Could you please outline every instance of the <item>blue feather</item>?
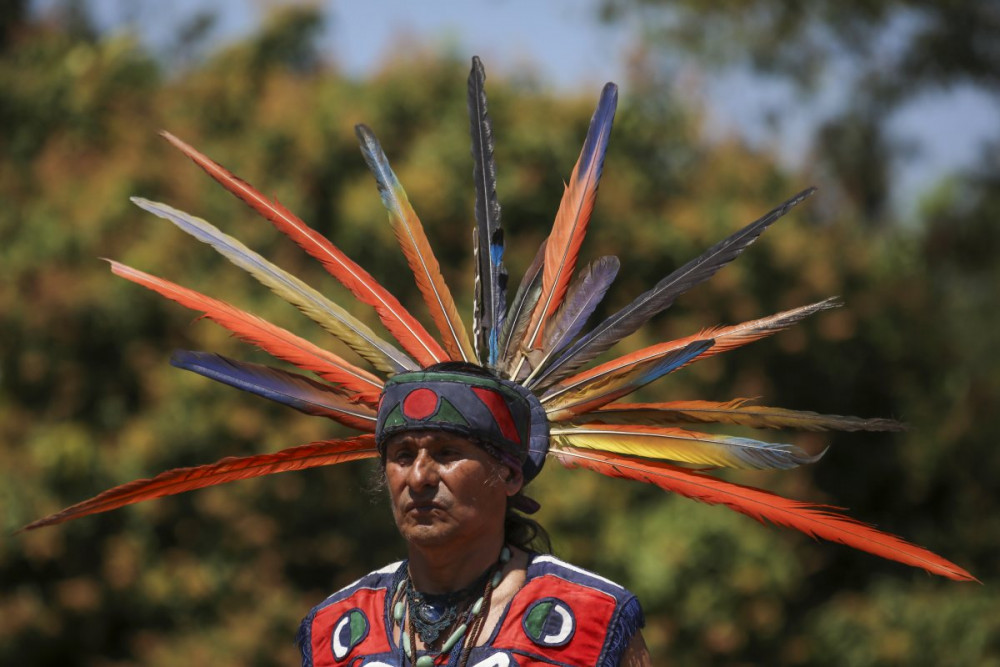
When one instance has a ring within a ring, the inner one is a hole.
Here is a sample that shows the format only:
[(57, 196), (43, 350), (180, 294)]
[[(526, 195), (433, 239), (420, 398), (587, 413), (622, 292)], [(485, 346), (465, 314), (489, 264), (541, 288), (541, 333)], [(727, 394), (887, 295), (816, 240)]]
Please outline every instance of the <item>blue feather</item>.
[(618, 87), (613, 83), (607, 83), (602, 90), (600, 100), (591, 121), (587, 136), (579, 158), (579, 166), (576, 172), (580, 178), (586, 177), (594, 158), (602, 160), (602, 164), (598, 166), (597, 177), (598, 179), (603, 168), (603, 162), (613, 121), (615, 115), (618, 98)]
[(180, 350), (176, 350), (171, 359), (172, 365), (288, 406), (307, 414), (327, 417), (361, 430), (373, 430), (376, 419), (372, 409), (352, 401), (332, 386), (324, 384), (298, 374), (267, 366), (234, 360), (217, 354)]
[(617, 274), (621, 264), (616, 256), (605, 256), (596, 260), (584, 268), (570, 287), (564, 300), (552, 321), (546, 328), (544, 348), (547, 356), (558, 353), (578, 335), (593, 312), (602, 300)]

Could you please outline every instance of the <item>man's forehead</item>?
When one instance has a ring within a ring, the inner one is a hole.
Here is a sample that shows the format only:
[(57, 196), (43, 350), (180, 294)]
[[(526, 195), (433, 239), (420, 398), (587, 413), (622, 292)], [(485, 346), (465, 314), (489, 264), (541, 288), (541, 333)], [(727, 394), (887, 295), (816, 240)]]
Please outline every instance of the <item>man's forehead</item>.
[(417, 446), (431, 446), (458, 445), (479, 448), (477, 444), (471, 439), (461, 435), (439, 430), (415, 430), (398, 433), (390, 437), (386, 444), (387, 448), (400, 445)]

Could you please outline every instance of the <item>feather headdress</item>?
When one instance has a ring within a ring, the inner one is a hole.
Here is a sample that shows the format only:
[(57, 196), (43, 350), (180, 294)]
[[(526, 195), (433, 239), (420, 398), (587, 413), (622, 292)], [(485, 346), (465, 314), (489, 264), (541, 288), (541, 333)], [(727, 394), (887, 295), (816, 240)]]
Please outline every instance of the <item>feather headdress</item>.
[[(831, 299), (740, 324), (710, 329), (674, 341), (657, 344), (587, 368), (590, 362), (733, 260), (774, 223), (813, 192), (805, 189), (663, 278), (656, 285), (589, 330), (585, 326), (620, 269), (617, 257), (602, 257), (577, 270), (576, 264), (595, 202), (617, 104), (617, 86), (605, 85), (549, 234), (509, 302), (492, 127), (489, 116), (482, 63), (475, 57), (467, 86), (475, 188), (475, 294), (471, 336), (463, 322), (421, 224), (374, 133), (364, 125), (357, 128), (362, 154), (373, 173), (390, 221), (441, 338), (440, 342), (393, 296), (365, 270), (284, 207), (176, 137), (163, 133), (167, 140), (316, 259), (362, 302), (373, 307), (395, 342), (386, 341), (350, 313), (207, 222), (163, 204), (135, 198), (135, 203), (211, 246), (336, 337), (372, 367), (365, 370), (281, 328), (219, 300), (112, 261), (113, 272), (202, 314), (250, 343), (316, 377), (200, 352), (177, 352), (172, 364), (359, 431), (357, 437), (299, 445), (271, 454), (224, 459), (213, 464), (167, 471), (153, 478), (126, 483), (28, 525), (33, 530), (145, 500), (236, 480), (378, 456), (379, 433), (406, 427), (405, 415), (395, 422), (378, 407), (391, 395), (406, 413), (405, 378), (427, 378), (426, 367), (452, 361), (479, 364), (517, 404), (515, 425), (508, 419), (505, 435), (513, 444), (530, 438), (527, 455), (535, 475), (547, 456), (566, 466), (648, 483), (701, 502), (720, 504), (761, 521), (778, 524), (957, 580), (975, 580), (970, 573), (938, 555), (822, 506), (799, 502), (712, 476), (711, 468), (788, 469), (820, 459), (792, 445), (694, 430), (700, 423), (809, 430), (899, 430), (899, 423), (752, 405), (748, 400), (627, 403), (620, 399), (681, 367), (783, 330), (809, 315), (838, 305)], [(474, 404), (487, 381), (466, 382), (450, 373), (441, 394), (460, 407)], [(496, 416), (502, 408), (486, 403), (487, 412)]]

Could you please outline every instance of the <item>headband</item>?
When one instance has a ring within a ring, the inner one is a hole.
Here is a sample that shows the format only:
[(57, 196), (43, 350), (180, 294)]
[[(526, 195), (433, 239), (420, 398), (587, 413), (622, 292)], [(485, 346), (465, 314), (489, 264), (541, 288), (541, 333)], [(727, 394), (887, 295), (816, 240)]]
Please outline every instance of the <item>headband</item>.
[(548, 422), (543, 408), (535, 394), (516, 383), (481, 373), (428, 369), (395, 375), (386, 382), (379, 404), (375, 432), (376, 444), (383, 455), (386, 441), (395, 434), (419, 430), (439, 430), (464, 436), (495, 449), (500, 459), (521, 469), (527, 482), (538, 474), (544, 462), (549, 440)]

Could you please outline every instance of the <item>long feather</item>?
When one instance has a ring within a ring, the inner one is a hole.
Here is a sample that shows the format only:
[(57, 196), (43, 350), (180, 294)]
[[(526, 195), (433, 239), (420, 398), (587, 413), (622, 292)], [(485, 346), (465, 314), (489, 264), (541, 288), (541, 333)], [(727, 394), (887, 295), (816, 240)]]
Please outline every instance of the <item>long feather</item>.
[(554, 315), (551, 322), (546, 328), (542, 349), (543, 355), (533, 366), (543, 365), (550, 356), (559, 352), (579, 334), (586, 322), (603, 298), (617, 275), (620, 265), (618, 258), (614, 256), (605, 256), (593, 261), (584, 268), (570, 286), (562, 303)]
[(343, 386), (358, 395), (358, 399), (376, 406), (383, 384), (381, 380), (343, 360), (338, 356), (264, 320), (223, 302), (111, 260), (112, 270), (115, 274), (155, 291), (165, 297), (191, 309), (202, 312), (204, 316), (236, 334), (240, 339), (255, 345), (276, 357), (317, 374), (324, 379)]
[(372, 276), (320, 234), (312, 229), (278, 202), (269, 199), (247, 183), (170, 133), (160, 132), (164, 137), (230, 192), (256, 211), (323, 265), (326, 270), (338, 280), (362, 302), (374, 307), (381, 321), (401, 346), (423, 366), (448, 360), (448, 355), (418, 321), (382, 286)]
[(599, 450), (639, 457), (721, 467), (752, 469), (789, 469), (817, 461), (824, 452), (811, 457), (795, 445), (764, 442), (747, 438), (694, 432), (677, 428), (630, 425), (585, 424), (577, 426), (551, 428), (550, 433), (556, 445)]
[(164, 204), (133, 197), (132, 201), (141, 208), (169, 221), (201, 241), (210, 245), (233, 263), (243, 269), (282, 298), (292, 304), (378, 369), (391, 374), (419, 368), (414, 361), (394, 346), (379, 337), (368, 327), (344, 309), (299, 279), (271, 263), (232, 237), (228, 236), (206, 221), (190, 215)]
[(634, 332), (652, 317), (670, 306), (678, 296), (706, 280), (735, 258), (752, 243), (773, 223), (814, 192), (816, 188), (810, 188), (801, 192), (749, 225), (713, 246), (699, 257), (690, 261), (663, 279), (655, 286), (603, 322), (574, 344), (534, 379), (531, 388), (544, 386), (564, 377), (606, 350), (623, 338)]
[(832, 541), (888, 559), (924, 569), (934, 574), (961, 581), (977, 581), (975, 577), (959, 566), (929, 551), (846, 516), (832, 512), (829, 508), (787, 499), (765, 491), (724, 481), (703, 473), (660, 462), (645, 461), (631, 457), (572, 449), (557, 449), (550, 453), (568, 467), (583, 467), (608, 476), (653, 484), (665, 490), (708, 504), (721, 504), (757, 520), (795, 529), (813, 537)]
[(171, 364), (176, 367), (191, 371), (228, 385), (289, 406), (309, 415), (326, 417), (355, 429), (368, 432), (374, 432), (376, 421), (376, 412), (372, 407), (353, 401), (336, 387), (320, 383), (302, 375), (258, 364), (234, 360), (218, 354), (178, 350), (171, 356)]
[(355, 129), (364, 159), (375, 177), (380, 196), (387, 211), (390, 223), (416, 279), (416, 283), (430, 311), (431, 316), (442, 336), (445, 348), (453, 360), (474, 361), (475, 354), (467, 332), (462, 322), (449, 289), (441, 273), (439, 264), (434, 254), (422, 225), (389, 163), (374, 133), (364, 125), (357, 125)]
[(136, 480), (116, 487), (25, 526), (22, 530), (31, 530), (115, 509), (143, 501), (230, 482), (284, 472), (378, 457), (373, 435), (367, 434), (344, 440), (322, 441), (299, 446), (268, 454), (243, 457), (227, 457), (213, 464), (169, 470), (150, 479)]
[(475, 207), (476, 225), (475, 241), (476, 285), (474, 310), (475, 330), (474, 338), (481, 364), (493, 367), (497, 365), (499, 357), (499, 337), (506, 309), (507, 272), (503, 265), (504, 239), (501, 223), (501, 210), (496, 191), (496, 166), (494, 158), (494, 139), (492, 125), (488, 112), (484, 69), (479, 57), (473, 57), (468, 83), (467, 101), (469, 114), (476, 197)]
[(585, 235), (595, 200), (618, 98), (616, 85), (608, 83), (604, 88), (590, 124), (583, 147), (561, 201), (547, 245), (541, 295), (533, 313), (524, 347), (527, 351), (542, 346), (544, 330), (548, 320), (560, 305), (575, 267), (579, 250)]
[[(716, 341), (714, 345), (686, 363), (704, 359), (742, 346), (784, 330), (814, 313), (840, 306), (839, 301), (834, 297), (823, 301), (735, 325), (705, 329), (693, 335), (647, 347), (609, 361), (561, 381), (546, 392), (547, 396), (570, 391), (581, 385), (588, 384), (595, 378), (612, 373), (625, 371), (633, 366), (647, 364), (699, 340), (710, 338)], [(549, 378), (550, 382), (560, 374), (554, 374)]]
[(714, 341), (710, 339), (695, 341), (678, 350), (666, 355), (622, 369), (617, 369), (591, 378), (588, 382), (575, 385), (571, 388), (556, 387), (553, 391), (542, 396), (541, 401), (551, 422), (563, 421), (610, 403), (667, 374), (682, 367), (713, 345)]
[(683, 423), (718, 423), (764, 429), (795, 429), (807, 431), (903, 431), (907, 426), (895, 420), (882, 418), (864, 418), (836, 415), (825, 415), (814, 412), (753, 405), (744, 397), (725, 402), (718, 402), (697, 400), (656, 403), (617, 403), (603, 407), (580, 417), (592, 422), (659, 425)]
[(515, 361), (519, 359), (520, 345), (530, 323), (530, 316), (540, 296), (542, 271), (547, 243), (547, 239), (542, 241), (532, 262), (523, 276), (502, 328), (500, 342), (500, 360), (503, 371), (513, 379)]

